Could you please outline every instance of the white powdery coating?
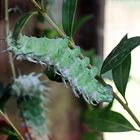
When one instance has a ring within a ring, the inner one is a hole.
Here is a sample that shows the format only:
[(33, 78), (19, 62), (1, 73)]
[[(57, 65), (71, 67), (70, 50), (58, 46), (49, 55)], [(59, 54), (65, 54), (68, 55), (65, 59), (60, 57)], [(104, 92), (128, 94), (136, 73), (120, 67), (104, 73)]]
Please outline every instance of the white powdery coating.
[[(65, 84), (65, 79), (69, 81), (76, 96), (79, 97), (79, 94), (81, 94), (87, 102), (93, 104), (93, 101), (96, 101), (97, 103), (104, 102), (109, 102), (113, 99), (112, 92), (112, 88), (109, 86), (105, 86), (105, 87), (98, 82), (95, 78), (97, 74), (97, 69), (93, 68), (89, 70), (87, 67), (90, 62), (89, 63), (89, 58), (85, 57), (82, 61), (78, 56), (80, 55), (80, 47), (78, 50), (76, 45), (72, 51), (68, 46), (68, 44), (63, 45), (57, 41), (53, 39), (52, 39), (50, 44), (47, 42), (48, 38), (46, 38), (46, 42), (44, 42), (44, 44), (42, 45), (42, 38), (31, 37), (31, 38), (26, 36), (22, 36), (23, 40), (20, 42), (18, 46), (13, 47), (13, 45), (10, 46), (13, 43), (12, 38), (9, 42), (10, 49), (17, 55), (19, 59), (26, 59), (30, 61), (35, 62), (42, 64), (53, 65), (54, 67), (55, 72), (59, 71), (61, 74), (64, 82)], [(46, 51), (42, 51), (41, 45), (43, 46), (46, 44), (47, 51), (44, 53)], [(34, 42), (34, 47), (32, 47), (28, 44), (26, 40), (31, 41), (32, 41), (32, 45)], [(28, 45), (30, 51), (32, 51), (30, 54), (24, 53), (26, 54), (19, 54), (25, 52), (29, 52), (28, 49)], [(88, 77), (86, 79), (88, 79), (87, 82), (84, 78), (84, 77)], [(61, 39), (59, 39), (59, 41), (64, 41)], [(54, 41), (54, 47), (52, 44)], [(40, 48), (41, 48), (39, 53), (39, 46)], [(84, 81), (81, 84), (80, 81)], [(69, 57), (71, 58), (69, 60), (68, 56)], [(38, 48), (36, 48), (38, 44)], [(30, 46), (32, 49), (30, 50)], [(40, 42), (40, 46), (39, 45)]]
[[(47, 82), (45, 81), (40, 81), (39, 77), (43, 75), (41, 74), (30, 73), (29, 75), (20, 75), (16, 80), (15, 78), (14, 82), (11, 87), (12, 89), (11, 95), (13, 95), (19, 97), (23, 97), (24, 100), (19, 104), (19, 107), (21, 111), (22, 115), (27, 126), (28, 128), (29, 126), (29, 132), (30, 132), (32, 137), (38, 140), (40, 139), (48, 140), (48, 130), (46, 124), (46, 119), (45, 111), (46, 111), (44, 106), (44, 99), (43, 94), (50, 89), (43, 84)], [(36, 116), (32, 116), (30, 112), (35, 111), (38, 113), (39, 109), (38, 111), (39, 108), (41, 112), (38, 115), (43, 119), (41, 120), (45, 122), (40, 125), (36, 125), (36, 124), (38, 120), (35, 121), (36, 118), (37, 120)], [(37, 106), (30, 106), (29, 102), (30, 102), (34, 101), (35, 97), (39, 102), (35, 105)], [(31, 97), (30, 100), (31, 101), (26, 100), (26, 98), (24, 99), (24, 95), (25, 97), (27, 96)], [(27, 138), (26, 136), (26, 132), (24, 136), (28, 139), (28, 135), (27, 133)], [(26, 106), (24, 110), (24, 104)], [(46, 102), (48, 100), (46, 99), (45, 99)]]
[(12, 84), (12, 90), (11, 94), (14, 95), (19, 96), (17, 97), (21, 96), (25, 96), (27, 95), (32, 96), (36, 96), (35, 93), (42, 93), (46, 91), (47, 89), (42, 83), (39, 79), (39, 78), (41, 75), (42, 74), (36, 75), (35, 73), (31, 73), (28, 75), (21, 75), (16, 79), (14, 80), (14, 84)]

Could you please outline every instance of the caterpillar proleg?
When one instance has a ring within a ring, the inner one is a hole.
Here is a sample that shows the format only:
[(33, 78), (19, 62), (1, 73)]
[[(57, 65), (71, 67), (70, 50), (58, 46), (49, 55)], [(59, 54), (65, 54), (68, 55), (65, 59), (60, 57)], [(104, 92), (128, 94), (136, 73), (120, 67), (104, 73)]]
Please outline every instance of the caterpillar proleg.
[(112, 87), (109, 85), (103, 86), (95, 77), (97, 74), (97, 68), (93, 67), (89, 70), (87, 66), (90, 64), (89, 58), (85, 57), (82, 61), (78, 56), (80, 55), (80, 47), (75, 46), (74, 49), (69, 49), (68, 44), (69, 40), (67, 38), (61, 39), (63, 38), (51, 39), (45, 37), (39, 38), (33, 37), (29, 37), (24, 35), (20, 35), (20, 36), (16, 43), (15, 42), (12, 37), (12, 34), (9, 34), (7, 41), (8, 41), (8, 46), (9, 46), (8, 50), (13, 52), (17, 57), (19, 59), (28, 59), (29, 61), (33, 61), (40, 62), (46, 65), (52, 65), (54, 66), (54, 70), (59, 72), (62, 76), (64, 80), (68, 80), (72, 88), (76, 95), (77, 95), (81, 94), (87, 102), (93, 104), (94, 101), (98, 103), (103, 102), (108, 102), (112, 101), (113, 96), (112, 93)]

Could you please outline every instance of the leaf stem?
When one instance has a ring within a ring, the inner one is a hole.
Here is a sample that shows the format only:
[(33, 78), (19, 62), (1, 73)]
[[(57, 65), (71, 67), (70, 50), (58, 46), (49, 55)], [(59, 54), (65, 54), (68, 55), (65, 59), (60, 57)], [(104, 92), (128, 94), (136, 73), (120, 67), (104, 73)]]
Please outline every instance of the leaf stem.
[[(126, 98), (124, 103), (122, 99), (121, 101), (121, 99), (114, 91), (113, 94), (114, 97), (124, 108), (133, 119), (140, 128), (140, 122), (139, 121), (131, 110), (128, 105), (128, 101), (127, 103)], [(101, 76), (96, 76), (95, 78), (101, 83), (105, 86), (106, 84), (104, 80), (103, 80)], [(138, 129), (137, 131), (139, 131)]]
[(37, 7), (38, 11), (44, 16), (49, 23), (60, 35), (61, 36), (64, 38), (65, 36), (66, 38), (66, 35), (58, 26), (48, 15), (45, 11), (44, 13), (44, 11), (38, 4), (35, 0), (31, 0), (31, 2), (35, 5), (33, 6)]
[[(6, 38), (7, 38), (9, 31), (9, 22), (8, 9), (8, 0), (5, 0), (4, 6), (5, 8), (5, 32)], [(14, 64), (12, 56), (12, 55), (9, 51), (8, 56), (9, 54), (9, 59), (12, 73), (14, 80), (16, 77), (16, 73)]]
[(133, 119), (140, 128), (140, 122), (139, 121), (129, 107), (127, 103), (124, 103), (116, 93), (113, 93), (114, 98), (120, 103), (129, 114)]
[(31, 0), (31, 2), (34, 4), (35, 8), (36, 6), (39, 11), (42, 10), (42, 9), (35, 0)]
[(8, 115), (5, 115), (0, 109), (0, 113), (3, 117), (9, 124), (14, 130), (17, 134), (20, 140), (24, 140), (24, 138), (23, 137), (14, 125), (7, 116)]
[(46, 12), (39, 11), (41, 12), (41, 13), (46, 19), (49, 23), (60, 35), (61, 36), (64, 38), (66, 37), (66, 35), (56, 24), (48, 15)]

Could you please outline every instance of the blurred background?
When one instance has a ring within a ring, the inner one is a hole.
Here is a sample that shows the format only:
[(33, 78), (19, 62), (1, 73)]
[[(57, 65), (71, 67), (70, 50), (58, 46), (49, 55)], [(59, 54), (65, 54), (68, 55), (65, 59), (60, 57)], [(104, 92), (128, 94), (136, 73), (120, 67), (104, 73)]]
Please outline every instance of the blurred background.
[[(139, 27), (140, 23), (140, 1), (138, 0), (79, 0), (78, 5), (76, 16), (77, 20), (80, 17), (88, 15), (92, 15), (92, 17), (75, 33), (74, 37), (75, 43), (85, 50), (93, 49), (95, 60), (97, 60), (95, 56), (99, 55), (98, 56), (101, 60), (105, 58), (110, 52), (119, 42), (124, 35), (128, 33), (128, 37), (140, 36), (140, 31)], [(84, 132), (88, 131), (86, 127), (81, 123), (80, 119), (81, 113), (86, 105), (82, 103), (72, 93), (70, 88), (66, 88), (63, 84), (50, 81), (50, 86), (53, 90), (49, 96), (50, 100), (47, 106), (50, 110), (47, 114), (48, 121), (48, 125), (51, 135), (51, 140), (81, 140)], [(130, 78), (127, 88), (126, 95), (130, 107), (140, 120), (140, 111), (139, 107), (140, 97), (140, 68), (139, 63), (140, 55), (140, 48), (136, 48), (132, 54), (132, 64)], [(51, 37), (57, 36), (57, 33), (46, 23), (42, 17), (36, 17), (31, 20), (27, 25), (23, 32), (29, 35), (41, 36), (45, 35)], [(11, 11), (9, 12), (10, 22), (10, 29), (12, 30), (15, 23), (18, 18), (26, 12), (31, 11), (35, 9), (28, 0), (21, 1), (17, 0), (9, 0), (9, 8)], [(113, 133), (105, 133), (102, 135), (101, 133), (97, 133), (97, 139), (100, 140), (123, 140), (140, 139), (140, 133), (131, 131), (133, 132)], [(47, 0), (48, 5), (47, 6), (48, 12), (52, 19), (59, 25), (61, 25), (61, 16), (62, 0)], [(0, 54), (0, 80), (6, 84), (8, 84), (11, 79), (11, 73), (7, 54)], [(26, 74), (34, 71), (38, 73), (43, 71), (41, 66), (26, 61), (22, 61), (18, 62), (15, 60), (16, 67), (22, 74)], [(14, 124), (19, 128), (20, 124), (21, 123), (19, 119), (18, 114), (15, 114), (16, 107), (13, 103), (14, 99), (11, 99), (7, 104), (7, 112), (12, 121), (17, 123)], [(3, 4), (4, 0), (0, 0), (0, 38), (5, 38), (4, 27), (4, 9)], [(122, 113), (133, 125), (137, 127), (131, 118), (116, 101), (111, 109)], [(2, 41), (0, 41), (0, 50), (4, 50), (6, 44)], [(109, 82), (113, 85), (110, 79)]]

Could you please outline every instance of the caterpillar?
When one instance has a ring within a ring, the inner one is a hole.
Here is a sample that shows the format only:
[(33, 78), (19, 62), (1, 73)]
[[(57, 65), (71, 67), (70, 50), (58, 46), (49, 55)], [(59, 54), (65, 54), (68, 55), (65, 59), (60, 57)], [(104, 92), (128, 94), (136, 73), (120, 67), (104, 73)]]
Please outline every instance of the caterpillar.
[(35, 73), (31, 73), (28, 75), (21, 75), (17, 78), (16, 78), (11, 86), (11, 95), (17, 97), (17, 105), (19, 109), (20, 115), (20, 116), (22, 119), (22, 123), (21, 127), (22, 127), (24, 133), (24, 137), (28, 140), (38, 139), (42, 140), (43, 139), (48, 140), (48, 130), (46, 124), (46, 118), (45, 114), (44, 99), (46, 102), (46, 100), (43, 95), (45, 91), (49, 90), (47, 89), (39, 79), (39, 77), (42, 75), (36, 75)]
[(84, 57), (84, 59), (80, 60), (79, 56), (81, 52), (80, 47), (76, 46), (72, 49), (68, 47), (70, 41), (66, 38), (62, 39), (63, 38), (51, 39), (50, 39), (46, 37), (39, 38), (33, 37), (29, 37), (21, 34), (16, 42), (12, 37), (12, 33), (10, 33), (7, 40), (9, 46), (8, 50), (14, 53), (18, 60), (19, 59), (27, 59), (27, 60), (42, 64), (48, 65), (52, 65), (53, 66), (56, 73), (60, 73), (63, 79), (63, 81), (68, 80), (76, 96), (82, 95), (85, 100), (89, 103), (94, 104), (94, 102), (98, 103), (103, 102), (111, 102), (113, 97), (112, 92), (112, 87), (109, 85), (103, 86), (95, 77), (97, 74), (97, 68), (93, 66), (90, 70), (87, 66), (91, 63), (88, 57)]

